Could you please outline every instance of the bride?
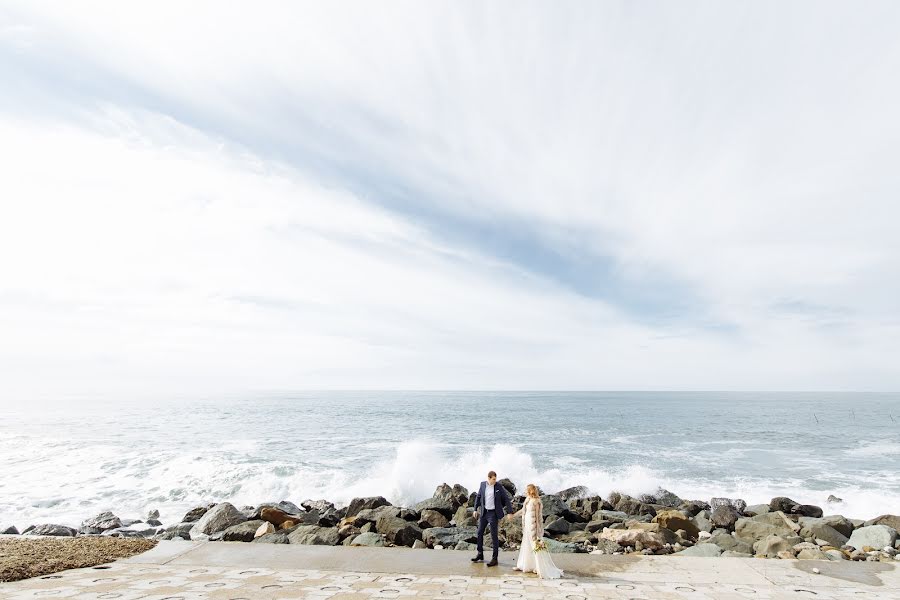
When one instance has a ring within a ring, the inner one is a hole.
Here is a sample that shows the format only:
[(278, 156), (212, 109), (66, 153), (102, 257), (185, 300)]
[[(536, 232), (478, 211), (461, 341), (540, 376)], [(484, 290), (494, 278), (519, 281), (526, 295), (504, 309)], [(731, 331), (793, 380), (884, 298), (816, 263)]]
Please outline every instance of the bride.
[(526, 499), (523, 508), (511, 516), (523, 513), (523, 531), (522, 542), (515, 570), (526, 572), (536, 572), (541, 579), (556, 579), (562, 576), (563, 571), (557, 568), (552, 559), (548, 550), (535, 551), (535, 542), (543, 539), (542, 504), (536, 486), (529, 483), (526, 488)]

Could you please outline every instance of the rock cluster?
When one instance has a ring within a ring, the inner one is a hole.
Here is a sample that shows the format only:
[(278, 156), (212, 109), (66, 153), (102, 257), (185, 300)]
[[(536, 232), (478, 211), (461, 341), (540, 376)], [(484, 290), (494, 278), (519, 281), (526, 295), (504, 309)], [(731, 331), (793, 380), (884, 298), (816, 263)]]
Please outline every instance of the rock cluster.
[[(825, 516), (821, 507), (801, 504), (786, 497), (774, 497), (769, 503), (749, 506), (741, 499), (713, 498), (709, 501), (684, 500), (666, 489), (635, 498), (615, 491), (606, 498), (591, 494), (581, 486), (542, 496), (545, 537), (551, 552), (589, 552), (603, 554), (672, 554), (678, 556), (780, 558), (883, 561), (898, 560), (900, 516), (883, 515), (869, 521), (852, 520), (840, 515)], [(27, 535), (100, 536), (318, 545), (379, 546), (473, 550), (477, 532), (473, 512), (474, 496), (464, 486), (441, 484), (430, 497), (410, 507), (395, 506), (382, 496), (355, 498), (341, 509), (326, 500), (306, 500), (298, 505), (285, 500), (238, 508), (227, 502), (199, 506), (188, 511), (178, 524), (162, 526), (154, 509), (144, 521), (121, 519), (109, 511), (84, 521), (78, 529), (56, 524), (33, 525), (22, 532)], [(500, 528), (500, 542), (505, 549), (517, 549), (522, 543), (521, 519), (503, 519)], [(525, 502), (512, 481), (499, 482), (514, 496), (513, 505), (518, 510)], [(3, 532), (19, 533), (13, 526)]]

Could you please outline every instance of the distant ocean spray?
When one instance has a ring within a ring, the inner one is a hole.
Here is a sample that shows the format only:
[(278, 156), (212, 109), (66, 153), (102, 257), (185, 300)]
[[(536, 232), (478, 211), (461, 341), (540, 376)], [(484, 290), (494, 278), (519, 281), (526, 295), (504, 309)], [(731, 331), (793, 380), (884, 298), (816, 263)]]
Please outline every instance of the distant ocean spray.
[[(73, 525), (106, 509), (124, 517), (141, 517), (152, 507), (160, 510), (163, 523), (175, 523), (192, 506), (225, 499), (239, 506), (274, 500), (326, 499), (342, 504), (357, 496), (383, 495), (393, 502), (409, 504), (427, 497), (443, 482), (474, 488), (490, 467), (521, 486), (532, 481), (548, 492), (580, 484), (603, 496), (615, 490), (635, 495), (664, 487), (684, 498), (709, 500), (713, 496), (741, 497), (752, 505), (782, 494), (850, 517), (869, 518), (885, 513), (900, 514), (900, 395), (852, 393), (482, 392), (308, 392), (184, 402), (65, 402), (23, 409), (13, 404), (0, 409), (0, 525), (26, 526), (46, 522)], [(840, 506), (825, 503), (832, 494), (845, 500)]]

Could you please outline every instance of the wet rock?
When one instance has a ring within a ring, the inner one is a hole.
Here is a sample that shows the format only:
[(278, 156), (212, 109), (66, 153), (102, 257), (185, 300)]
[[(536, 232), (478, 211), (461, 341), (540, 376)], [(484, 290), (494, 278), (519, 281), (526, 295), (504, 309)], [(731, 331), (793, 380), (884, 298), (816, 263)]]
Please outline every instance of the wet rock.
[(746, 508), (746, 502), (742, 499), (735, 499), (720, 497), (710, 499), (710, 510), (713, 511), (720, 506), (724, 506), (727, 505), (732, 507), (740, 513), (743, 514), (743, 512)]
[(712, 557), (718, 557), (723, 553), (723, 549), (712, 543), (703, 543), (682, 550), (674, 554), (674, 556)]
[(868, 547), (879, 549), (889, 546), (893, 546), (897, 538), (897, 531), (894, 529), (885, 525), (870, 525), (854, 530), (846, 544), (858, 550)]
[(504, 487), (511, 497), (515, 496), (517, 489), (515, 484), (511, 480), (507, 478), (503, 478), (498, 481), (499, 484)]
[(379, 518), (376, 524), (376, 531), (384, 535), (387, 541), (397, 546), (407, 546), (411, 547), (415, 540), (422, 540), (422, 529), (415, 524), (398, 517), (383, 516)]
[(790, 515), (794, 508), (800, 504), (787, 497), (774, 497), (769, 504), (770, 512), (774, 512), (779, 511)]
[(350, 544), (352, 546), (357, 546), (380, 547), (384, 546), (384, 543), (382, 535), (378, 533), (371, 532), (367, 533), (363, 533), (358, 535), (353, 538)]
[(734, 529), (736, 523), (741, 517), (741, 513), (733, 506), (729, 504), (724, 504), (716, 507), (712, 512), (710, 516), (710, 521), (713, 527), (726, 529), (730, 531)]
[(13, 535), (19, 535), (18, 529), (14, 526), (10, 525), (5, 527), (0, 527), (0, 534)]
[(82, 534), (99, 534), (105, 531), (123, 527), (122, 520), (111, 512), (107, 511), (101, 513), (94, 517), (83, 521), (79, 530)]
[(823, 515), (823, 511), (820, 507), (812, 505), (797, 505), (792, 508), (790, 513), (812, 518), (821, 518)]
[[(423, 529), (435, 527), (449, 527), (449, 521), (444, 515), (437, 511), (428, 509), (422, 511), (418, 522), (418, 526)], [(460, 509), (464, 510), (467, 508), (461, 505)]]
[(160, 514), (158, 510), (154, 509), (153, 509), (149, 511), (146, 518), (148, 521), (151, 520), (157, 520), (160, 518)]
[(195, 507), (188, 511), (182, 519), (181, 522), (185, 523), (198, 521), (207, 511), (216, 504), (208, 504), (210, 505)]
[(268, 522), (260, 520), (252, 520), (233, 525), (225, 529), (221, 537), (221, 541), (232, 541), (249, 542), (254, 540), (257, 535), (258, 530), (266, 525), (273, 526)]
[[(335, 504), (323, 499), (319, 500), (314, 500), (308, 499), (301, 502), (300, 507), (307, 512), (316, 512), (323, 514), (335, 509)], [(281, 501), (276, 507), (286, 512), (296, 514), (301, 512), (296, 505), (286, 501)]]
[(190, 531), (196, 523), (192, 522), (188, 522), (186, 523), (181, 523), (173, 525), (167, 528), (161, 533), (157, 535), (157, 539), (166, 540), (172, 540), (178, 538), (187, 540), (191, 540)]
[(356, 516), (361, 510), (378, 508), (379, 507), (392, 505), (386, 499), (380, 496), (371, 497), (355, 498), (348, 504), (346, 516)]
[(467, 489), (459, 484), (454, 484), (452, 487), (445, 483), (437, 487), (432, 497), (444, 500), (451, 505), (454, 511), (461, 506), (467, 504), (468, 494)]
[[(334, 528), (321, 527), (316, 525), (298, 525), (289, 531), (287, 536), (290, 544), (319, 545), (333, 546), (337, 545), (340, 541), (338, 530)], [(263, 536), (260, 540), (268, 536)]]
[(73, 537), (77, 535), (77, 531), (73, 528), (66, 526), (54, 524), (40, 524), (29, 529), (24, 532), (28, 535), (39, 535), (65, 537)]
[(576, 486), (567, 488), (556, 493), (555, 496), (568, 503), (570, 500), (582, 498), (589, 494), (589, 490), (584, 486)]
[(215, 505), (203, 514), (201, 518), (196, 521), (190, 532), (190, 536), (192, 540), (204, 539), (217, 532), (223, 531), (229, 527), (243, 522), (247, 520), (245, 516), (236, 508), (231, 504), (226, 502)]

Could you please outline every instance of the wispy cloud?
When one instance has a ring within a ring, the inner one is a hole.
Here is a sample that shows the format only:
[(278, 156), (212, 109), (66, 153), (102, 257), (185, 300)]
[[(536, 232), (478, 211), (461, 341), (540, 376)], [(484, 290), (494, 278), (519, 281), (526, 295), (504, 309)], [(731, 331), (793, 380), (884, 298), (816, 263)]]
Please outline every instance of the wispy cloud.
[[(900, 347), (899, 243), (895, 234), (900, 85), (888, 75), (900, 67), (899, 10), (892, 2), (868, 2), (864, 10), (841, 3), (758, 3), (752, 6), (603, 3), (393, 3), (377, 7), (353, 3), (263, 3), (251, 13), (215, 3), (74, 6), (28, 2), (0, 8), (0, 75), (8, 91), (0, 99), (0, 160), (10, 169), (1, 182), (3, 279), (0, 288), (5, 328), (0, 355), (21, 364), (15, 389), (31, 390), (51, 372), (60, 389), (230, 389), (235, 387), (896, 388), (900, 380), (889, 359)], [(842, 307), (828, 315), (814, 307)]]

